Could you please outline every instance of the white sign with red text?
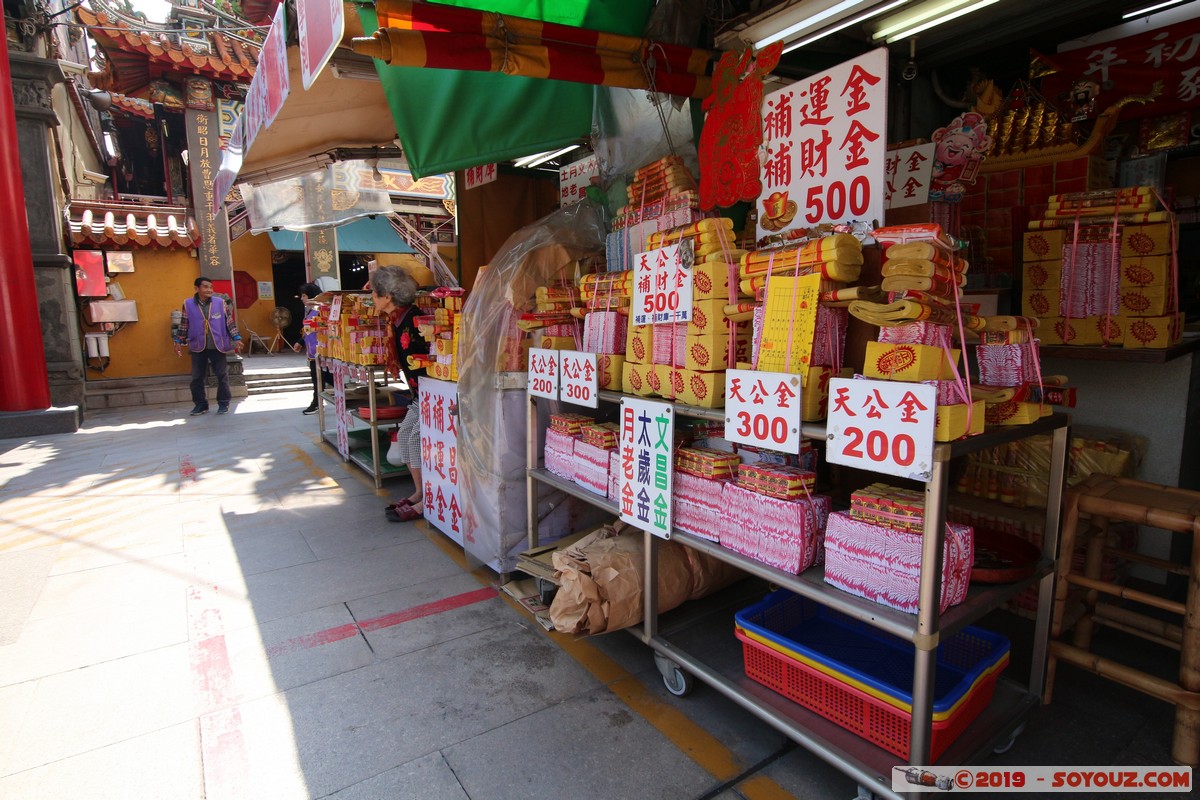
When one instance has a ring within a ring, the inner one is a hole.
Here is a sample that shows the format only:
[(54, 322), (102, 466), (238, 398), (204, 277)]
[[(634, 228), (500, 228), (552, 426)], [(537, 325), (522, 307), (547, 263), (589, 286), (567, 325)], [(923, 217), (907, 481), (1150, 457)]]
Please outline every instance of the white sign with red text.
[(593, 155), (567, 165), (560, 168), (560, 206), (566, 207), (579, 202), (586, 196), (586, 190), (592, 183), (593, 178), (599, 178), (599, 163), (598, 156)]
[(339, 0), (296, 0), (296, 9), (302, 83), (305, 90), (310, 89), (319, 73), (326, 65), (341, 41), (345, 31), (344, 6)]
[(936, 419), (936, 388), (931, 385), (891, 381), (833, 378), (829, 385), (826, 459), (831, 463), (928, 482), (932, 473), (934, 436)]
[(421, 464), (424, 500), (424, 517), (459, 545), (463, 544), (461, 496), (458, 481), (459, 467), (457, 433), (458, 399), (457, 384), (422, 377), (420, 384), (419, 406), (421, 442)]
[(528, 370), (527, 391), (529, 395), (555, 400), (559, 400), (560, 362), (561, 351), (538, 348), (531, 348), (528, 357)]
[(858, 219), (882, 225), (884, 208), (887, 117), (888, 49), (882, 47), (817, 75), (797, 81), (764, 97), (762, 126), (766, 155), (759, 170), (764, 191), (757, 202), (759, 238), (823, 223), (844, 223)]
[(469, 190), (488, 183), (494, 182), (497, 178), (497, 164), (491, 163), (489, 164), (466, 168), (464, 171), (465, 190)]
[(598, 408), (598, 392), (599, 388), (597, 362), (597, 355), (593, 353), (574, 351), (560, 351), (560, 399), (565, 402), (592, 408)]
[(729, 369), (726, 374), (725, 440), (790, 454), (799, 454), (801, 447), (801, 380), (800, 375), (749, 370)]
[(621, 403), (619, 450), (618, 501), (619, 516), (622, 520), (662, 538), (670, 539), (672, 530), (672, 509), (674, 416), (672, 404), (627, 397)]
[(936, 143), (928, 143), (920, 145), (902, 148), (888, 152), (886, 162), (885, 208), (890, 209), (927, 203)]
[(275, 14), (273, 23), (264, 40), (254, 77), (249, 88), (243, 110), (245, 133), (244, 149), (248, 152), (261, 129), (271, 125), (281, 109), (290, 92), (286, 42), (287, 36), (285, 7), (281, 4)]
[(635, 257), (632, 325), (661, 324), (690, 321), (692, 314), (693, 286), (693, 244), (690, 241), (639, 254)]

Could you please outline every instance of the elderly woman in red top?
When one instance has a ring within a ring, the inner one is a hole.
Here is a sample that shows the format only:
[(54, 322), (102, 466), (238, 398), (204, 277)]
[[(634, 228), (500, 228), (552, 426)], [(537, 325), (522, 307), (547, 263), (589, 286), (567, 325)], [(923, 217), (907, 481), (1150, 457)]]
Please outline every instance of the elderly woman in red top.
[(408, 356), (428, 353), (429, 347), (418, 331), (415, 320), (419, 313), (414, 303), (418, 287), (416, 281), (399, 267), (388, 266), (375, 269), (370, 280), (376, 312), (388, 318), (394, 334), (387, 341), (387, 370), (394, 374), (403, 374), (413, 394), (410, 410), (398, 426), (396, 444), (402, 459), (414, 479), (414, 494), (387, 507), (386, 514), (389, 520), (399, 522), (415, 520), (423, 517), (423, 486), (421, 472), (419, 392), (419, 379), (425, 375), (425, 369), (413, 369), (408, 363)]

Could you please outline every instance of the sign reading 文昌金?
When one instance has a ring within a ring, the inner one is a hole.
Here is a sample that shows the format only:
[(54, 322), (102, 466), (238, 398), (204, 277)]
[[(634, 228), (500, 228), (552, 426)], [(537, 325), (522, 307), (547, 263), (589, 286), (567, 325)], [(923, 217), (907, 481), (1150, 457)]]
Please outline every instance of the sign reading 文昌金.
[(887, 153), (886, 162), (885, 208), (890, 209), (922, 204), (928, 201), (935, 147), (935, 142), (909, 147), (901, 148)]
[(560, 351), (538, 348), (530, 348), (528, 358), (528, 371), (527, 390), (528, 394), (555, 400), (559, 399), (560, 363)]
[(817, 75), (796, 82), (765, 96), (763, 106), (763, 133), (766, 157), (761, 166), (763, 193), (757, 202), (759, 238), (823, 223), (843, 223), (853, 220), (883, 222), (888, 64), (888, 49), (880, 48)]
[(421, 461), (425, 518), (459, 545), (463, 544), (462, 515), (458, 480), (457, 401), (457, 384), (423, 377), (420, 383), (420, 401)]
[(640, 253), (635, 257), (632, 320), (633, 325), (660, 324), (690, 321), (692, 316), (693, 282), (693, 246), (689, 241), (680, 244), (670, 245), (657, 250)]
[(826, 456), (827, 462), (928, 482), (932, 471), (934, 438), (936, 419), (936, 389), (932, 385), (892, 381), (835, 378), (830, 380)]
[(674, 422), (673, 408), (670, 404), (626, 397), (622, 402), (620, 422), (620, 452), (617, 501), (620, 519), (662, 538), (670, 538), (672, 529), (673, 438)]
[(595, 353), (572, 351), (560, 351), (560, 399), (565, 402), (592, 408), (598, 408), (598, 381), (597, 358)]
[(726, 384), (726, 418), (724, 438), (728, 441), (762, 447), (779, 452), (799, 454), (801, 441), (801, 376), (793, 374), (732, 369), (727, 371)]

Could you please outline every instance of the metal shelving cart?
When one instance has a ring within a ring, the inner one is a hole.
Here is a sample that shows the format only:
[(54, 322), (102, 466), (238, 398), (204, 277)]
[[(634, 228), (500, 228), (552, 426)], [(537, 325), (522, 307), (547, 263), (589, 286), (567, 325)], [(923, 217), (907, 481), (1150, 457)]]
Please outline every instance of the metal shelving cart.
[[(920, 579), (920, 612), (913, 616), (840, 591), (825, 583), (823, 567), (813, 567), (796, 576), (732, 552), (715, 543), (675, 530), (672, 539), (736, 566), (750, 574), (913, 643), (915, 647), (909, 765), (929, 765), (935, 667), (939, 640), (972, 624), (1034, 584), (1039, 589), (1029, 681), (1025, 686), (1004, 675), (998, 680), (992, 702), (938, 760), (947, 764), (976, 764), (993, 751), (1006, 749), (1019, 733), (1029, 712), (1040, 703), (1049, 637), (1062, 496), (1069, 440), (1069, 415), (1057, 413), (1028, 425), (993, 429), (980, 436), (935, 446), (933, 474), (925, 486), (925, 514)], [(939, 608), (942, 558), (950, 460), (976, 451), (1043, 433), (1051, 434), (1052, 446), (1042, 557), (1030, 578), (1009, 584), (971, 587), (967, 600), (940, 615)], [(688, 605), (669, 613), (669, 630), (656, 613), (658, 537), (646, 532), (644, 618), (635, 634), (655, 651), (655, 660), (668, 689), (679, 696), (688, 693), (693, 675), (846, 774), (875, 796), (901, 797), (891, 790), (891, 771), (898, 757), (744, 676), (741, 647), (733, 635), (733, 608), (688, 615)], [(536, 505), (539, 485), (546, 485), (617, 514), (617, 505), (541, 468), (535, 398), (530, 398), (530, 431), (528, 449), (528, 503)], [(724, 410), (674, 404), (678, 415), (724, 422)], [(805, 425), (803, 436), (825, 441), (824, 426)], [(600, 399), (618, 404), (625, 395), (602, 390)], [(538, 546), (535, 528), (529, 530), (530, 547)]]
[[(407, 467), (392, 465), (381, 457), (379, 439), (379, 431), (395, 426), (399, 420), (378, 420), (379, 389), (386, 390), (390, 384), (385, 368), (381, 366), (366, 366), (341, 362), (365, 377), (355, 385), (367, 388), (369, 419), (364, 419), (354, 414), (347, 415), (352, 422), (352, 429), (366, 432), (366, 442), (352, 443), (346, 460), (355, 464), (372, 476), (376, 489), (380, 489), (384, 478), (408, 475)], [(319, 431), (323, 440), (330, 443), (336, 448), (338, 444), (337, 428), (327, 429), (325, 403), (337, 409), (338, 403), (335, 393), (324, 386), (322, 369), (319, 365), (317, 372), (318, 405), (317, 416)], [(336, 360), (322, 357), (318, 363), (337, 364)]]

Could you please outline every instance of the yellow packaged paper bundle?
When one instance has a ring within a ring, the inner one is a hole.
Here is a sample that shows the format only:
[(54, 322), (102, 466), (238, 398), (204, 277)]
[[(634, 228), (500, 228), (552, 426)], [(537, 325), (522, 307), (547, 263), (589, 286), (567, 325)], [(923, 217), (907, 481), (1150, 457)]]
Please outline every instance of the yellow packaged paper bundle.
[(703, 372), (687, 370), (679, 370), (683, 391), (675, 394), (675, 399), (687, 405), (708, 408), (718, 408), (724, 406), (726, 372)]
[(593, 418), (582, 414), (574, 413), (562, 413), (560, 414), (551, 414), (549, 420), (549, 425), (551, 429), (556, 431), (574, 436), (580, 434), (582, 425), (596, 422)]
[(729, 271), (726, 263), (720, 261), (696, 263), (693, 268), (693, 301), (706, 300), (727, 300), (729, 285)]
[(1121, 273), (1121, 288), (1141, 288), (1167, 285), (1170, 272), (1170, 255), (1160, 255), (1122, 258), (1120, 267)]
[(1022, 315), (1039, 318), (1056, 317), (1061, 313), (1060, 302), (1060, 294), (1056, 284), (1054, 289), (1035, 289), (1022, 291)]
[(742, 257), (739, 272), (740, 278), (750, 278), (769, 274), (806, 274), (815, 273), (832, 280), (843, 282), (853, 282), (858, 280), (863, 262), (861, 243), (854, 237), (848, 234), (836, 234), (799, 245), (770, 250), (753, 251)]
[(632, 363), (644, 364), (651, 362), (654, 353), (653, 346), (654, 337), (653, 326), (649, 325), (628, 325), (627, 332), (626, 361)]
[(1026, 232), (1023, 236), (1023, 262), (1044, 261), (1049, 260), (1060, 261), (1062, 256), (1062, 247), (1066, 240), (1067, 231), (1063, 229), (1052, 229)]
[(622, 391), (623, 370), (626, 356), (618, 354), (597, 354), (598, 384), (600, 389), (615, 391)]
[(1167, 286), (1149, 286), (1135, 289), (1122, 289), (1120, 295), (1120, 304), (1121, 314), (1127, 316), (1160, 316), (1166, 314), (1170, 307), (1171, 299), (1169, 295)]
[(916, 344), (895, 344), (880, 342), (867, 342), (863, 371), (864, 377), (901, 381), (954, 380), (954, 365), (958, 363), (959, 350), (951, 350), (951, 358), (947, 359), (945, 351), (940, 347)]
[(970, 435), (977, 435), (983, 433), (987, 419), (987, 411), (984, 401), (980, 400), (969, 406), (965, 404), (938, 405), (935, 410), (935, 442), (948, 442)]
[(740, 465), (740, 457), (730, 452), (701, 447), (682, 447), (677, 449), (674, 461), (675, 469), (699, 477), (712, 479), (731, 478), (735, 469)]
[(765, 304), (763, 330), (758, 361), (759, 369), (764, 371), (785, 372), (800, 374), (806, 378), (812, 355), (819, 291), (821, 280), (818, 274), (796, 277), (774, 277), (770, 284)]
[(538, 339), (538, 347), (542, 349), (557, 350), (578, 350), (574, 336), (540, 336)]
[(649, 384), (646, 379), (647, 370), (652, 371), (654, 365), (649, 365), (631, 362), (627, 360), (622, 367), (622, 391), (627, 394), (632, 394), (640, 396), (650, 396), (652, 392)]
[(1061, 273), (1061, 260), (1034, 262), (1025, 263), (1022, 268), (1023, 282), (1023, 290), (1051, 290), (1058, 291), (1060, 287)]
[(580, 433), (583, 441), (591, 445), (608, 449), (618, 446), (620, 431), (618, 424), (612, 422), (597, 423), (593, 422), (581, 425)]
[(1168, 315), (1148, 317), (1123, 317), (1119, 320), (1124, 330), (1124, 347), (1128, 349), (1164, 349), (1178, 342), (1181, 335), (1176, 316)]
[(1043, 405), (1038, 403), (1009, 401), (1001, 403), (988, 404), (986, 410), (986, 424), (997, 426), (1023, 425), (1035, 422), (1043, 416), (1047, 416), (1053, 412), (1053, 407), (1048, 404)]
[(714, 332), (702, 335), (687, 335), (685, 361), (682, 365), (685, 369), (697, 371), (714, 371), (727, 369), (727, 357), (729, 338), (729, 333)]
[(1126, 225), (1121, 228), (1121, 258), (1132, 258), (1153, 255), (1167, 254), (1171, 253), (1172, 233), (1172, 225), (1168, 223), (1146, 225)]

